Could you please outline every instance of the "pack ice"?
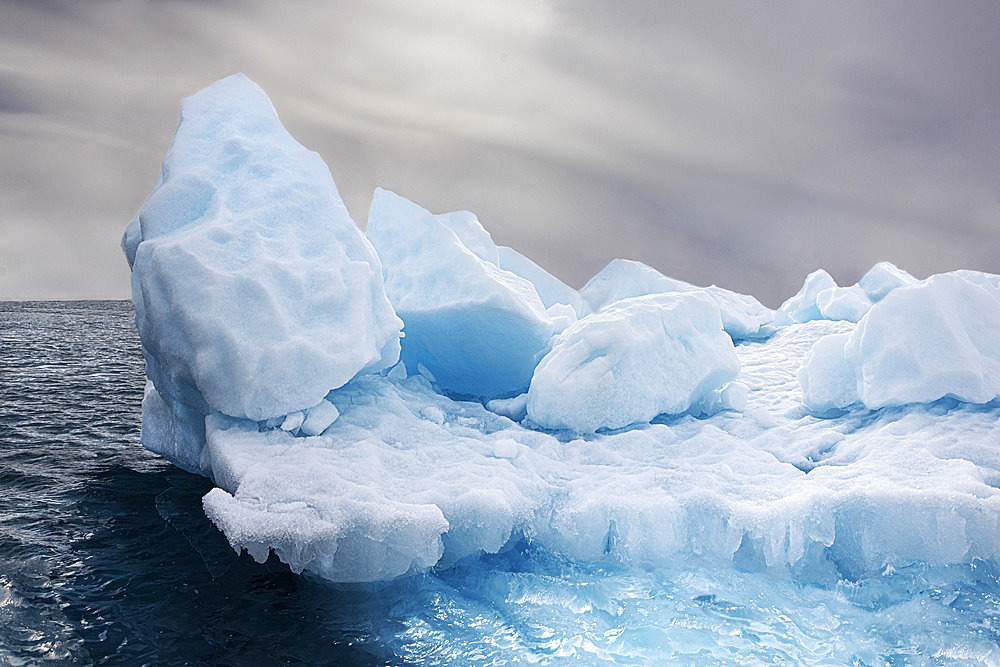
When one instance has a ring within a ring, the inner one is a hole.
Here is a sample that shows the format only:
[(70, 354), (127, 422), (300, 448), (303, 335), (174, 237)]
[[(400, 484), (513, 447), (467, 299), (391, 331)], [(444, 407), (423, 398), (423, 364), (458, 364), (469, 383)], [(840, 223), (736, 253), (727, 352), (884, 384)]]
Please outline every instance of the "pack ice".
[(800, 293), (773, 312), (748, 295), (682, 283), (636, 262), (613, 261), (578, 293), (517, 252), (496, 245), (471, 212), (434, 214), (391, 192), (376, 190), (365, 238), (347, 214), (323, 161), (288, 137), (263, 92), (245, 77), (234, 75), (187, 99), (160, 180), (123, 238), (149, 381), (143, 405), (142, 443), (183, 467), (209, 476), (217, 486), (204, 497), (204, 511), (234, 545), (262, 561), (272, 552), (292, 567), (342, 582), (383, 580), (451, 565), (466, 556), (497, 552), (525, 537), (570, 558), (651, 567), (705, 564), (779, 573), (820, 584), (861, 577), (911, 563), (950, 564), (1000, 557), (1000, 276), (959, 271), (920, 281), (887, 263), (877, 265), (852, 288), (840, 288), (826, 272), (811, 274)]

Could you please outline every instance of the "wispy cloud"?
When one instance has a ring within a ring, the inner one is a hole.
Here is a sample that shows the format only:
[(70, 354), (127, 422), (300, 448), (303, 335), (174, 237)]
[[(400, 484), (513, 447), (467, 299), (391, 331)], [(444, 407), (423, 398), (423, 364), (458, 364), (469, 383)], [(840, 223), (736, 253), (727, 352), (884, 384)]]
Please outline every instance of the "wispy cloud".
[(918, 275), (963, 266), (1000, 271), (1000, 111), (1000, 7), (992, 3), (615, 3), (541, 2), (477, 3), (374, 0), (336, 3), (107, 2), (0, 3), (0, 182), (0, 232), (3, 238), (0, 297), (127, 295), (127, 272), (117, 251), (117, 237), (151, 187), (173, 131), (178, 99), (231, 72), (244, 71), (267, 90), (292, 134), (325, 157), (351, 211), (362, 225), (373, 188), (382, 184), (437, 210), (472, 208), (501, 242), (521, 249), (571, 283), (579, 284), (616, 255), (640, 259), (681, 278), (746, 290), (773, 304), (794, 292), (806, 272), (822, 264), (846, 283), (879, 259), (891, 259)]

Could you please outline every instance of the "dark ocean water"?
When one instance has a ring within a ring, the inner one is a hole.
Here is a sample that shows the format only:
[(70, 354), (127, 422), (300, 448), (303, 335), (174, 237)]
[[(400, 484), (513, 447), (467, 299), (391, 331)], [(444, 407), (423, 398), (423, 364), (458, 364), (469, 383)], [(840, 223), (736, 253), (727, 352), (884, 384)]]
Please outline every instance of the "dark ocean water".
[(259, 565), (248, 557), (238, 557), (202, 513), (200, 499), (211, 487), (209, 480), (181, 471), (139, 446), (140, 407), (145, 375), (130, 302), (9, 303), (0, 303), (0, 664), (32, 664), (43, 661), (109, 664), (280, 664), (286, 662), (364, 664), (394, 662), (391, 652), (378, 647), (356, 648), (371, 636), (364, 613), (350, 613), (366, 597), (291, 574), (279, 561)]
[(571, 563), (524, 542), (505, 553), (466, 560), (449, 569), (379, 585), (342, 587), (292, 572), (273, 558), (263, 565), (235, 553), (202, 513), (201, 498), (211, 487), (210, 481), (175, 468), (139, 445), (140, 405), (145, 375), (129, 302), (12, 303), (0, 303), (0, 665), (44, 664), (209, 665), (333, 664), (717, 664), (1000, 665), (1000, 574), (992, 564), (945, 568), (908, 567), (871, 580), (820, 587), (731, 569), (636, 572), (599, 564)]

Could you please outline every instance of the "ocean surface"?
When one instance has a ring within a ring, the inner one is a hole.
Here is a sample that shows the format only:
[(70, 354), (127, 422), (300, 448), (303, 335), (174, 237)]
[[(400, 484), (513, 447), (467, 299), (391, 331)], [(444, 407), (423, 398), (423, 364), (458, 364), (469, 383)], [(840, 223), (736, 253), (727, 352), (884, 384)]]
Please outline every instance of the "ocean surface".
[(292, 664), (711, 664), (1000, 665), (1000, 573), (993, 563), (934, 568), (917, 566), (886, 572), (875, 578), (823, 587), (735, 569), (634, 571), (606, 564), (569, 562), (524, 541), (504, 553), (465, 560), (450, 569), (379, 585), (336, 586), (307, 575), (296, 575), (274, 558), (263, 564), (236, 554), (201, 511), (201, 498), (211, 487), (209, 480), (181, 471), (139, 446), (139, 429), (144, 370), (129, 302), (0, 302), (0, 665), (66, 664), (249, 665)]

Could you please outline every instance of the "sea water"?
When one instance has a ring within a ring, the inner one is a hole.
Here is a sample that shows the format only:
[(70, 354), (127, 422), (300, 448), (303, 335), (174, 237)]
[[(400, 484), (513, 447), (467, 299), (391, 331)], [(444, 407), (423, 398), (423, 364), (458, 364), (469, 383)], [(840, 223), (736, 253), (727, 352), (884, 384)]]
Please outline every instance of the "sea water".
[(778, 574), (722, 569), (634, 570), (605, 563), (571, 562), (523, 540), (499, 554), (465, 559), (447, 569), (378, 585), (337, 586), (306, 575), (295, 575), (273, 557), (263, 565), (236, 554), (201, 511), (201, 498), (211, 487), (210, 481), (177, 469), (139, 446), (143, 364), (129, 302), (0, 302), (0, 665), (55, 664), (474, 664), (715, 664), (1000, 665), (1000, 570), (992, 563), (932, 568), (915, 565), (859, 581), (843, 580), (826, 586), (798, 583)]

